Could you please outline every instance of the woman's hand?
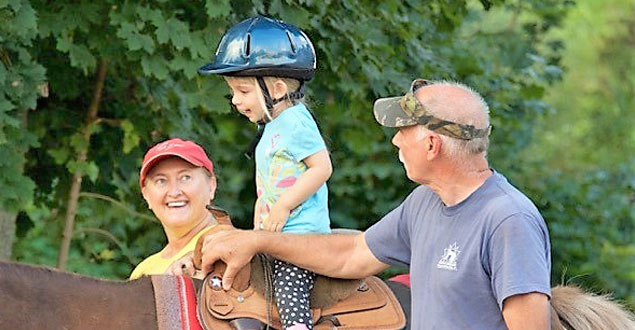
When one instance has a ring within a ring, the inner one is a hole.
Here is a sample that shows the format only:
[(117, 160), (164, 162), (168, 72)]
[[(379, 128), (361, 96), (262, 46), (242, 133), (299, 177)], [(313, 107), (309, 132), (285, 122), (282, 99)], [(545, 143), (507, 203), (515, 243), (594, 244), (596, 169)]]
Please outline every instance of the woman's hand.
[(180, 275), (187, 276), (200, 279), (203, 279), (202, 273), (194, 267), (193, 260), (193, 252), (189, 252), (182, 257), (171, 264), (166, 271), (166, 274), (175, 275)]

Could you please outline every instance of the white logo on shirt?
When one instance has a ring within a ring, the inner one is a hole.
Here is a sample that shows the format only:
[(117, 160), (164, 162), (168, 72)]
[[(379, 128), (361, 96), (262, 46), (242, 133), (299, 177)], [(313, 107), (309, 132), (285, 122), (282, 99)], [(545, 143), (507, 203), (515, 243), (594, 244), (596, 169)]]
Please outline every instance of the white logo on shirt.
[(461, 251), (460, 251), (458, 246), (456, 242), (453, 244), (449, 245), (449, 247), (444, 249), (444, 253), (442, 257), (437, 264), (437, 268), (441, 269), (445, 269), (455, 271), (457, 271), (457, 258)]

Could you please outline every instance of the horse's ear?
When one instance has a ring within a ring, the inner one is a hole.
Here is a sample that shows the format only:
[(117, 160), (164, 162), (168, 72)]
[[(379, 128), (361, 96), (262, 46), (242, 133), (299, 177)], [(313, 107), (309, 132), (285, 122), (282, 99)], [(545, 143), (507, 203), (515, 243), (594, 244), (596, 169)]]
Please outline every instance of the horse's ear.
[(232, 224), (231, 220), (227, 211), (217, 206), (211, 204), (206, 206), (206, 207), (216, 220), (218, 224), (225, 224), (232, 225)]

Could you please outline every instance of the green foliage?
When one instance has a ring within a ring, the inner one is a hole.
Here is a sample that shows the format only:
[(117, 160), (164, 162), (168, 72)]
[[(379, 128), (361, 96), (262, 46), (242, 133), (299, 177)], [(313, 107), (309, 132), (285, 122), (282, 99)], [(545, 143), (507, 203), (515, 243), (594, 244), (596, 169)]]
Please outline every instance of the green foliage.
[(635, 122), (635, 62), (633, 54), (635, 23), (635, 4), (625, 0), (602, 1), (589, 0), (581, 2), (568, 16), (564, 27), (551, 35), (566, 40), (566, 50), (561, 54), (567, 71), (562, 82), (554, 85), (547, 95), (547, 100), (554, 105), (555, 112), (536, 123), (537, 139), (523, 153), (523, 170), (516, 173), (516, 182), (529, 191), (543, 212), (551, 230), (553, 247), (553, 279), (573, 282), (605, 292), (614, 292), (617, 297), (625, 300), (631, 309), (635, 309), (635, 214), (632, 209), (635, 198), (635, 168), (634, 164), (635, 138), (632, 128)]
[[(635, 270), (633, 266), (635, 262), (635, 211), (632, 207), (635, 197), (635, 158), (617, 168), (609, 170), (602, 169), (569, 173), (529, 163), (524, 173), (518, 173), (518, 180), (523, 183), (524, 190), (530, 195), (542, 212), (549, 225), (552, 242), (552, 277), (555, 283), (563, 282), (580, 284), (598, 291), (611, 292), (616, 296), (626, 300), (627, 305), (635, 306)], [(537, 177), (541, 180), (523, 180), (523, 178)]]
[[(577, 202), (591, 210), (592, 195), (583, 192), (598, 181), (559, 183), (560, 177), (530, 171), (518, 160), (534, 138), (535, 123), (552, 109), (543, 99), (551, 84), (561, 78), (561, 41), (544, 38), (566, 12), (570, 3), (550, 0), (514, 1), (367, 1), (340, 0), (326, 1), (249, 0), (163, 1), (138, 3), (115, 0), (97, 2), (85, 1), (16, 1), (0, 6), (0, 19), (10, 19), (13, 24), (2, 24), (0, 86), (0, 164), (26, 164), (27, 175), (3, 175), (2, 180), (16, 180), (7, 187), (24, 187), (0, 197), (0, 201), (23, 209), (18, 222), (18, 240), (14, 248), (14, 259), (52, 265), (56, 259), (72, 175), (76, 170), (90, 178), (83, 183), (68, 269), (101, 277), (126, 278), (134, 264), (165, 245), (164, 234), (139, 194), (138, 174), (141, 158), (149, 146), (170, 136), (194, 140), (205, 146), (216, 166), (218, 179), (217, 204), (229, 210), (239, 227), (249, 228), (254, 199), (253, 164), (242, 155), (256, 128), (231, 110), (227, 101), (228, 89), (221, 78), (197, 76), (196, 68), (210, 60), (223, 32), (238, 21), (258, 13), (274, 16), (300, 26), (313, 40), (318, 54), (318, 74), (307, 86), (311, 106), (319, 120), (330, 149), (335, 171), (329, 183), (333, 227), (366, 228), (395, 206), (415, 185), (409, 183), (389, 141), (394, 132), (377, 126), (371, 113), (373, 98), (404, 93), (412, 79), (419, 77), (464, 81), (483, 94), (490, 105), (494, 129), (490, 156), (493, 166), (505, 173), (518, 173), (523, 179), (544, 176), (547, 180), (522, 181), (534, 196), (546, 195), (549, 202), (538, 203), (546, 214), (554, 216), (558, 207), (575, 209)], [(600, 240), (605, 271), (597, 276), (605, 288), (617, 287), (632, 278), (607, 256), (625, 256), (633, 250), (618, 236)], [(96, 67), (103, 60), (109, 64), (97, 121), (85, 128), (86, 112), (94, 91)], [(36, 87), (43, 82), (45, 72), (52, 94), (37, 104), (37, 111), (28, 113), (28, 130), (19, 130), (19, 109), (36, 108)], [(568, 252), (553, 257), (569, 261), (573, 252), (564, 230), (554, 229), (554, 246)], [(20, 148), (28, 154), (2, 157), (8, 141), (22, 141)], [(88, 149), (86, 162), (76, 161), (79, 150)], [(8, 89), (18, 74), (24, 87)], [(578, 258), (585, 270), (594, 265), (591, 259)], [(92, 133), (89, 143), (81, 138), (85, 131)], [(13, 195), (29, 203), (15, 203)], [(616, 197), (628, 189), (623, 185)]]
[(25, 162), (24, 153), (28, 148), (37, 146), (37, 142), (32, 133), (25, 132), (26, 111), (36, 108), (36, 100), (38, 96), (39, 88), (44, 82), (45, 69), (33, 59), (29, 51), (36, 35), (37, 23), (35, 12), (28, 1), (7, 1), (0, 3), (0, 174), (0, 184), (3, 188), (0, 192), (0, 208), (14, 212), (26, 208), (31, 203), (34, 186), (33, 181), (23, 174), (23, 170)]

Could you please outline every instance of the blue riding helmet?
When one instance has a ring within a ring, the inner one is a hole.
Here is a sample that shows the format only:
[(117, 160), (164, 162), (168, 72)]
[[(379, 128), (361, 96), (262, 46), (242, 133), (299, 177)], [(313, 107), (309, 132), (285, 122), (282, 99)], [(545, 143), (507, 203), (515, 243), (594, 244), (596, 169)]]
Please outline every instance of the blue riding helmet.
[(245, 20), (230, 28), (225, 34), (218, 45), (213, 62), (206, 64), (197, 71), (201, 74), (213, 74), (239, 76), (270, 76), (294, 78), (302, 81), (311, 80), (316, 69), (316, 56), (314, 48), (306, 34), (296, 27), (277, 20), (261, 16), (257, 16)]

